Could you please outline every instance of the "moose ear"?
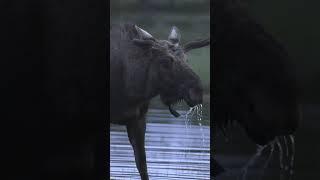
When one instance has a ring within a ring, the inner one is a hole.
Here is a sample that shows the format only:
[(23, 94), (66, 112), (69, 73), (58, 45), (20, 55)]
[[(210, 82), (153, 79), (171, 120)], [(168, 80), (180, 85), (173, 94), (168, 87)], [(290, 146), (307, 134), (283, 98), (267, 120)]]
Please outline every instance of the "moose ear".
[(171, 31), (168, 37), (168, 40), (173, 44), (176, 46), (178, 46), (180, 41), (181, 35), (179, 29), (175, 26), (174, 25), (171, 29)]
[(136, 25), (135, 24), (135, 28), (139, 36), (139, 39), (154, 39), (152, 35), (146, 31), (142, 29)]

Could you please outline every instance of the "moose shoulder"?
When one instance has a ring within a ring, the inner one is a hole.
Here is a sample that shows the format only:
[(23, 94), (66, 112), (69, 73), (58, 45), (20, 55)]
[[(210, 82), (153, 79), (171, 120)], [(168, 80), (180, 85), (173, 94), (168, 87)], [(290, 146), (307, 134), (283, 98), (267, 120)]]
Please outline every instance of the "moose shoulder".
[(126, 125), (129, 139), (133, 147), (137, 166), (142, 179), (148, 179), (144, 142), (145, 130), (146, 126), (145, 115), (147, 113), (149, 102), (153, 97), (159, 95), (163, 103), (168, 106), (171, 113), (175, 116), (180, 116), (177, 112), (171, 106), (182, 99), (191, 107), (196, 105), (202, 103), (202, 86), (199, 78), (192, 70), (186, 62), (186, 54), (189, 50), (209, 45), (209, 39), (205, 40), (195, 41), (188, 43), (184, 46), (180, 46), (180, 33), (177, 27), (172, 28), (167, 40), (159, 40), (155, 38), (148, 32), (133, 24), (120, 24), (110, 26), (110, 109), (110, 122), (118, 124)]

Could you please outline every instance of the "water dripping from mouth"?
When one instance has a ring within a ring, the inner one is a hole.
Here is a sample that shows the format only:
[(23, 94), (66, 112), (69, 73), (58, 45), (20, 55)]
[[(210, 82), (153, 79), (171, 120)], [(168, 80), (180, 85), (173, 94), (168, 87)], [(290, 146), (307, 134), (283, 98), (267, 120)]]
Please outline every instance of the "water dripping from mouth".
[[(191, 129), (192, 122), (191, 120), (195, 117), (198, 122), (199, 127), (200, 125), (200, 130), (202, 138), (201, 147), (204, 148), (205, 146), (205, 139), (202, 125), (203, 109), (202, 111), (203, 107), (202, 104), (199, 104), (199, 105), (192, 107), (191, 106), (185, 115), (186, 119), (185, 123), (186, 127), (186, 133), (189, 134), (189, 130)], [(188, 146), (189, 148), (189, 145)]]
[(187, 124), (189, 124), (190, 118), (189, 119), (190, 115), (192, 117), (194, 114), (194, 109), (197, 107), (190, 107), (185, 116), (186, 118), (186, 127), (187, 129)]
[(289, 156), (288, 148), (287, 139), (286, 141), (286, 136), (283, 136), (284, 141), (286, 149), (286, 156)]
[(280, 167), (282, 171), (284, 165), (283, 164), (283, 152), (282, 148), (281, 143), (278, 137), (277, 136), (276, 141), (279, 151), (279, 155)]
[[(282, 145), (280, 141), (280, 138), (277, 138), (277, 143), (279, 150), (280, 168), (280, 178), (285, 177), (292, 180), (294, 171), (293, 170), (294, 161), (295, 151), (295, 147), (294, 136), (292, 135), (288, 135), (290, 136), (283, 136), (282, 138), (283, 138), (285, 145), (287, 149), (291, 148), (291, 151), (288, 150), (287, 156), (284, 157), (286, 157), (284, 160), (283, 154)], [(287, 141), (287, 137), (288, 137), (289, 141)], [(289, 143), (290, 141), (290, 145), (292, 146), (289, 146)]]
[[(269, 154), (263, 166), (262, 173), (260, 178), (262, 178), (265, 171), (273, 156), (275, 149), (276, 146), (279, 151), (279, 155), (280, 173), (280, 179), (292, 179), (293, 177), (294, 169), (293, 171), (295, 152), (295, 142), (293, 134), (288, 136), (281, 136), (277, 137), (272, 141), (268, 144), (264, 146), (261, 146), (257, 145), (257, 149), (255, 154), (249, 159), (242, 169), (242, 180), (246, 180), (248, 170), (251, 166), (255, 164), (256, 160), (260, 157), (262, 152), (265, 148), (270, 146), (270, 149)], [(283, 148), (284, 145), (286, 149), (286, 151), (285, 152)]]
[(290, 162), (290, 173), (289, 171), (290, 175), (290, 179), (291, 178), (293, 177), (294, 169), (293, 171), (294, 165), (295, 149), (295, 142), (294, 135), (290, 135), (289, 137), (291, 142), (291, 146), (292, 150)]
[[(185, 117), (186, 134), (187, 135), (189, 135), (189, 130), (191, 127), (191, 118), (193, 117), (194, 113), (195, 107), (190, 107), (188, 111), (186, 112)], [(190, 146), (190, 142), (189, 141), (187, 145), (186, 143), (186, 147), (191, 147)], [(190, 149), (188, 148), (187, 153), (190, 153)], [(186, 153), (185, 156), (187, 155)]]
[[(190, 107), (186, 114), (185, 115), (186, 122), (185, 120), (186, 129), (188, 130), (188, 128), (192, 127), (191, 126), (191, 118), (193, 117), (194, 113), (194, 111), (196, 107)], [(189, 124), (189, 127), (188, 126)]]
[(200, 104), (197, 109), (197, 115), (198, 125), (199, 123), (202, 139), (202, 148), (204, 148), (204, 145), (205, 141), (204, 143), (205, 140), (203, 131), (202, 122), (203, 113), (202, 108), (203, 110), (202, 105), (203, 104)]
[(269, 146), (267, 145), (263, 146), (259, 145), (257, 145), (256, 153), (254, 154), (244, 166), (242, 169), (242, 180), (245, 180), (247, 175), (248, 168), (254, 164), (256, 162), (257, 158), (261, 156), (263, 150), (267, 147)]
[(273, 141), (269, 143), (270, 147), (270, 152), (268, 158), (267, 158), (263, 167), (262, 172), (261, 179), (263, 176), (265, 171), (269, 164), (271, 159), (273, 156), (275, 145), (275, 141)]

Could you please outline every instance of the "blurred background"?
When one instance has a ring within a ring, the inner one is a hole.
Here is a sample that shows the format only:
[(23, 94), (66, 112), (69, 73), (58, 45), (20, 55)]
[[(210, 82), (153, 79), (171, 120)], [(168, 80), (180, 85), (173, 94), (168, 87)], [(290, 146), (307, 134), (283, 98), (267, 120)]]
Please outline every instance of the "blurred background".
[[(320, 1), (307, 0), (303, 1), (299, 0), (270, 0), (266, 1), (256, 0), (248, 0), (250, 14), (269, 32), (287, 48), (294, 64), (296, 68), (296, 75), (299, 85), (303, 89), (301, 102), (303, 117), (298, 130), (295, 135), (296, 137), (296, 152), (294, 172), (294, 179), (298, 180), (303, 179), (320, 179), (320, 175), (318, 171), (320, 168), (320, 143), (318, 143), (320, 136), (320, 49), (319, 40), (320, 42), (320, 13), (319, 9), (320, 5)], [(215, 141), (217, 158), (221, 164), (227, 168), (230, 172), (217, 179), (220, 180), (233, 179), (239, 175), (238, 171), (255, 151), (255, 146), (239, 128), (234, 128), (230, 131), (228, 143), (221, 134)], [(279, 167), (279, 154), (277, 151), (273, 158), (266, 171), (271, 169), (270, 173), (264, 172), (264, 178), (258, 175), (261, 179), (279, 179), (279, 174), (277, 170)], [(268, 156), (267, 152), (263, 152), (263, 156)]]
[[(178, 119), (172, 116), (168, 109), (160, 101), (159, 97), (153, 98), (147, 115), (146, 144), (147, 163), (150, 179), (188, 179), (203, 180), (210, 179), (210, 154), (209, 150), (210, 138), (210, 129), (209, 125), (210, 113), (210, 46), (193, 50), (188, 53), (188, 62), (195, 73), (199, 75), (204, 87), (204, 100), (201, 114), (201, 109), (194, 109), (191, 113), (185, 103), (175, 107), (181, 115)], [(189, 41), (210, 37), (210, 0), (110, 0), (110, 24), (123, 23), (132, 23), (137, 25), (147, 31), (158, 39), (167, 39), (172, 26), (178, 27), (181, 34), (181, 43), (184, 44)], [(132, 148), (128, 141), (125, 127), (112, 125), (110, 129), (110, 167), (111, 179), (140, 179), (135, 164)]]
[(285, 44), (292, 58), (293, 63), (296, 65), (297, 73), (297, 77), (300, 85), (303, 89), (303, 104), (320, 104), (320, 48), (319, 44), (320, 38), (319, 31), (320, 33), (320, 25), (319, 21), (320, 15), (319, 11), (320, 1), (316, 1), (308, 0), (304, 1), (294, 0), (284, 0), (280, 1), (274, 0), (262, 1), (254, 0), (250, 0), (250, 6), (251, 14), (263, 24), (267, 30), (276, 36), (281, 42)]

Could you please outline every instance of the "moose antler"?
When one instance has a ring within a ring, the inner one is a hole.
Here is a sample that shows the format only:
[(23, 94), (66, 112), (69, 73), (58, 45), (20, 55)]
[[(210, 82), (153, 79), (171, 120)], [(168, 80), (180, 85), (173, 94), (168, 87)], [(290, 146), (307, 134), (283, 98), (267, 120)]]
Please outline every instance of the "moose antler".
[(193, 49), (200, 48), (206, 46), (208, 46), (210, 43), (210, 38), (206, 38), (208, 39), (205, 39), (193, 41), (190, 42), (185, 45), (184, 46), (184, 52), (187, 52)]
[(154, 45), (155, 41), (154, 39), (148, 39), (146, 40), (136, 39), (137, 38), (133, 39), (133, 42), (138, 45), (145, 46), (150, 46)]

